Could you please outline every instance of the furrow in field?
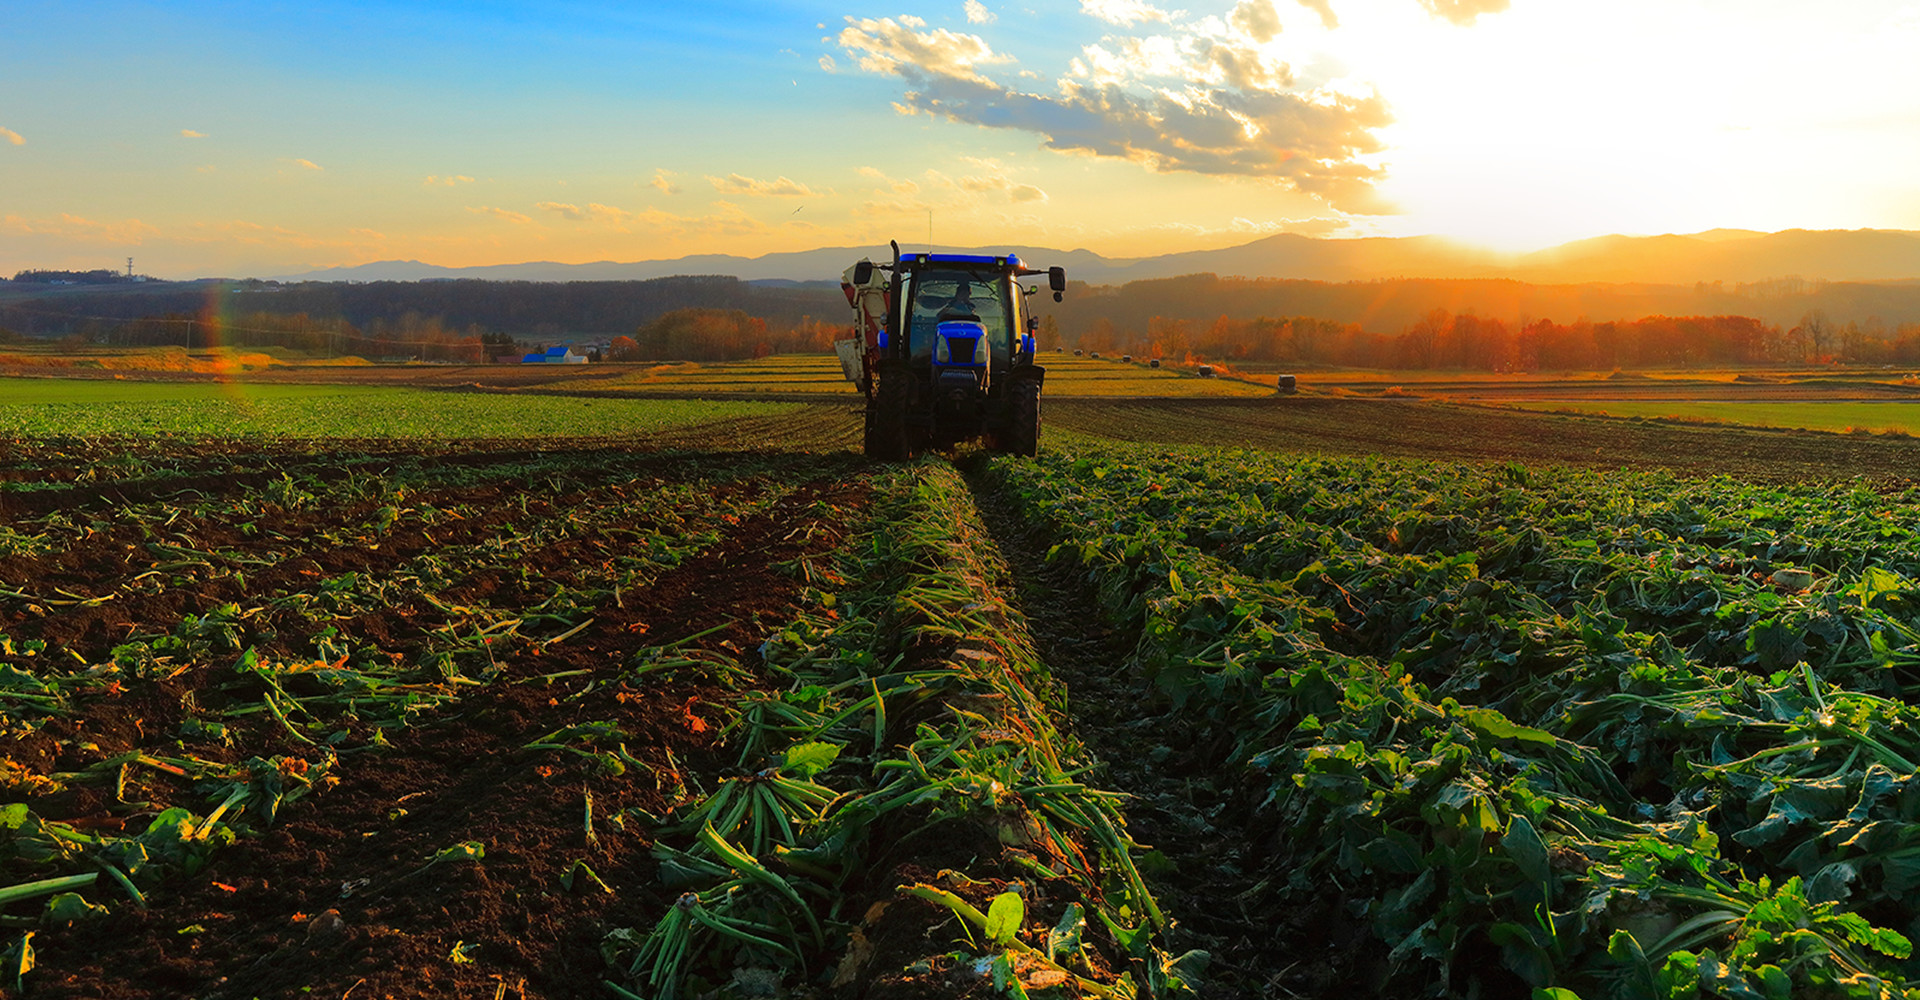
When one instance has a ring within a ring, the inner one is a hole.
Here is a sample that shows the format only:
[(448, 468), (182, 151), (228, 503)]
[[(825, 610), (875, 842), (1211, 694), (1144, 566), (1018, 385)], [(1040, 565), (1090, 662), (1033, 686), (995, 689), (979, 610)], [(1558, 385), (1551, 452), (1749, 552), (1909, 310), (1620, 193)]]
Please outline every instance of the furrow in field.
[[(551, 643), (518, 646), (451, 709), (386, 734), (385, 743), (332, 759), (328, 785), (286, 810), (269, 832), (216, 853), (203, 876), (179, 878), (150, 893), (148, 910), (117, 906), (109, 916), (40, 940), (35, 995), (108, 998), (283, 995), (492, 995), (497, 986), (530, 997), (604, 997), (600, 938), (611, 923), (636, 923), (671, 900), (647, 854), (650, 816), (665, 811), (682, 784), (715, 772), (714, 741), (737, 692), (719, 683), (751, 670), (765, 623), (787, 620), (807, 583), (795, 562), (822, 559), (840, 543), (867, 503), (864, 477), (829, 463), (786, 469), (791, 485), (723, 528), (713, 544), (639, 588), (583, 609), (593, 623)], [(621, 765), (608, 735), (603, 756), (525, 747), (572, 725), (609, 735), (634, 763)], [(549, 576), (581, 572), (578, 554), (546, 550), (526, 554), (535, 571)], [(315, 754), (265, 729), (240, 733), (248, 752)], [(641, 650), (692, 638), (673, 649), (688, 665), (661, 671)], [(715, 673), (699, 665), (708, 657), (744, 666)], [(184, 939), (174, 932), (183, 925), (203, 929)], [(458, 944), (469, 963), (448, 960)], [(176, 699), (191, 692), (166, 683)]]

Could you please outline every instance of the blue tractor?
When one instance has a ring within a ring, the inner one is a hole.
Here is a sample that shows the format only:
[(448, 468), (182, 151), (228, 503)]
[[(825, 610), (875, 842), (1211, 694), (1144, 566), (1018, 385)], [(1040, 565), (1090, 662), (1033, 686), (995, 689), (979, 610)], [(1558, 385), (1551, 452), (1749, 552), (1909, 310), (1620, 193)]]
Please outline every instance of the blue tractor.
[(1041, 428), (1040, 397), (1046, 371), (1035, 363), (1037, 322), (1027, 302), (1039, 286), (1023, 287), (1019, 279), (1044, 274), (1057, 303), (1067, 284), (1063, 268), (1030, 269), (1016, 255), (902, 254), (894, 243), (892, 264), (861, 261), (843, 275), (843, 288), (858, 317), (854, 337), (836, 344), (846, 375), (865, 395), (865, 454), (886, 461), (906, 460), (931, 449), (949, 452), (961, 442), (979, 440), (989, 449), (1029, 456), (1037, 454)]

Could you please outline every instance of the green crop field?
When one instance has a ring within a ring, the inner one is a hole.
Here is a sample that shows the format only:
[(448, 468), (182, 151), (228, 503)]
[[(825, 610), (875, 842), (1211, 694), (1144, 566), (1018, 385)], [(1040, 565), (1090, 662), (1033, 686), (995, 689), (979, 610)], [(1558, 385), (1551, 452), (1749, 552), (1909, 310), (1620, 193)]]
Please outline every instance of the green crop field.
[(1748, 401), (1625, 401), (1567, 401), (1513, 404), (1534, 410), (1563, 410), (1626, 417), (1672, 418), (1682, 420), (1715, 421), (1742, 425), (1836, 431), (1869, 431), (1920, 434), (1920, 401)]
[(372, 386), (35, 379), (7, 379), (0, 407), (0, 435), (29, 436), (168, 435), (402, 439), (497, 438), (634, 434), (726, 418), (771, 415), (793, 410), (795, 404), (657, 400), (596, 399), (564, 396), (510, 396)]
[[(1050, 402), (1037, 460), (972, 451), (889, 465), (862, 458), (852, 399), (783, 404), (341, 386), (25, 382), (0, 411), (0, 992), (37, 998), (332, 997), (678, 998), (772, 996), (1691, 998), (1920, 996), (1920, 885), (1920, 443), (1901, 438), (1650, 423), (1379, 398), (1066, 398)], [(778, 359), (759, 376), (809, 378), (807, 364)], [(1087, 358), (1065, 374), (1132, 370)]]

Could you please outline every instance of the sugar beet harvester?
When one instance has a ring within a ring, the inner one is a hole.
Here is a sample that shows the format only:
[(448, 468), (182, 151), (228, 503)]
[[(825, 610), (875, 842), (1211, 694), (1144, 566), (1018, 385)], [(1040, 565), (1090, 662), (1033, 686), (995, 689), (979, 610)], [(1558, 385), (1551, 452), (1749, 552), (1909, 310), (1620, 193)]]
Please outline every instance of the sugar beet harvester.
[(835, 344), (846, 377), (858, 385), (865, 398), (864, 453), (879, 460), (907, 460), (929, 449), (950, 450), (960, 442), (978, 439), (989, 449), (1029, 456), (1037, 454), (1041, 427), (1040, 397), (1046, 370), (1035, 364), (1037, 320), (1025, 302), (1039, 287), (1021, 287), (1019, 278), (1045, 273), (1056, 302), (1065, 288), (1064, 268), (1028, 269), (1016, 255), (901, 254), (894, 242), (892, 264), (862, 260), (844, 272), (842, 287), (856, 314), (854, 335)]

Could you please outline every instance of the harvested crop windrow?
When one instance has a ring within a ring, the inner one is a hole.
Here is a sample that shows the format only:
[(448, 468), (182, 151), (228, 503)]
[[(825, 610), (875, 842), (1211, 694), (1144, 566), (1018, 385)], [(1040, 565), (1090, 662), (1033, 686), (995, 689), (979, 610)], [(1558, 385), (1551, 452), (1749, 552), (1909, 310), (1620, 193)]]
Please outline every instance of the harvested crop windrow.
[(921, 462), (882, 482), (871, 526), (837, 568), (817, 567), (824, 588), (815, 607), (769, 640), (761, 654), (784, 685), (743, 702), (726, 736), (741, 769), (663, 819), (656, 853), (667, 888), (682, 894), (651, 926), (616, 930), (607, 940), (616, 989), (625, 996), (695, 996), (721, 983), (815, 984), (879, 995), (973, 984), (1014, 995), (1040, 990), (1105, 997), (1174, 993), (1205, 956), (1168, 957), (1157, 948), (1166, 923), (1134, 866), (1118, 795), (1082, 781), (1093, 762), (1053, 721), (1059, 705), (1020, 619), (1003, 598), (1008, 587), (961, 478), (943, 462)]
[[(994, 460), (987, 473), (1095, 584), (1107, 614), (1139, 632), (1130, 666), (1156, 692), (1173, 768), (1231, 777), (1217, 823), (1264, 857), (1248, 888), (1281, 909), (1337, 914), (1378, 941), (1375, 963), (1337, 955), (1351, 976), (1401, 996), (1560, 990), (1555, 997), (1905, 995), (1915, 977), (1909, 944), (1920, 837), (1912, 823), (1920, 713), (1911, 703), (1920, 648), (1914, 621), (1916, 497), (1497, 467), (1083, 447), (1033, 463)], [(1324, 936), (1304, 935), (1301, 962), (1327, 962)]]

